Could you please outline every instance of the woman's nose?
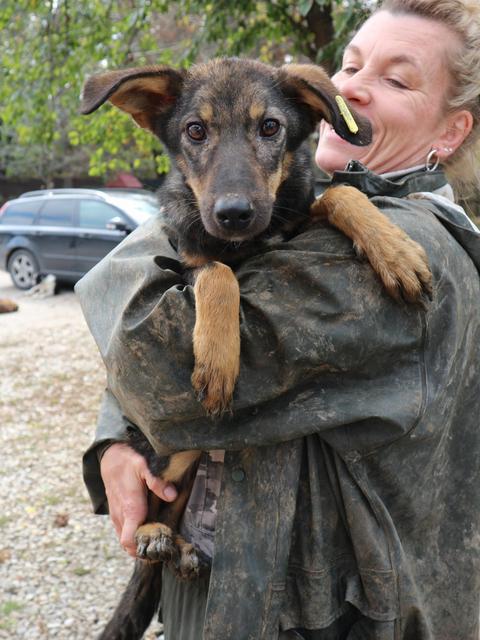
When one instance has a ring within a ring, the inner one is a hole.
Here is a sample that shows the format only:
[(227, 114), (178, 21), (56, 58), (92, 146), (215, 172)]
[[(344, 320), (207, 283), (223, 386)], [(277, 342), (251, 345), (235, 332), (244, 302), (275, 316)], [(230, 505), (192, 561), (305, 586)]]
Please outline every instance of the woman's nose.
[(335, 82), (341, 94), (351, 102), (361, 104), (368, 104), (371, 99), (371, 95), (370, 88), (366, 79), (361, 71), (357, 71), (354, 75), (341, 79), (340, 78)]

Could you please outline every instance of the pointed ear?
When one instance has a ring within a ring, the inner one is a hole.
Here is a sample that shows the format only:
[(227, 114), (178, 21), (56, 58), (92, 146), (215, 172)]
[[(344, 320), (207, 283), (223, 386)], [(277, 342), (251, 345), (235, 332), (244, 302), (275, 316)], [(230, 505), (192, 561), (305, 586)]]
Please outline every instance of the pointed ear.
[(184, 76), (182, 72), (166, 66), (154, 66), (148, 67), (114, 71), (104, 73), (88, 78), (83, 88), (81, 100), (81, 113), (85, 115), (92, 113), (108, 100), (118, 108), (130, 114), (135, 121), (142, 127), (153, 131), (155, 118), (169, 109), (176, 101), (181, 92)]
[(372, 135), (371, 123), (365, 118), (359, 115), (354, 110), (340, 94), (322, 68), (314, 65), (304, 64), (290, 64), (282, 66), (280, 70), (283, 75), (282, 88), (292, 94), (296, 101), (308, 107), (315, 123), (325, 118), (333, 127), (337, 134), (352, 144), (359, 146), (365, 146), (371, 143)]

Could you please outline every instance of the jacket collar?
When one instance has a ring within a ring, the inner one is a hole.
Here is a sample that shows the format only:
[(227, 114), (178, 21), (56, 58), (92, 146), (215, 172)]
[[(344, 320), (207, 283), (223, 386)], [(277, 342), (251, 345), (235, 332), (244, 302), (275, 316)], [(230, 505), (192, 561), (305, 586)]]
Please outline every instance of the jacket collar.
[(347, 165), (344, 171), (335, 171), (331, 179), (320, 181), (321, 191), (330, 186), (341, 184), (346, 184), (356, 187), (369, 197), (385, 195), (395, 197), (404, 197), (412, 193), (423, 192), (430, 192), (439, 189), (448, 183), (442, 168), (432, 171), (427, 171), (423, 168), (416, 168), (383, 176), (375, 174), (357, 160), (351, 160)]

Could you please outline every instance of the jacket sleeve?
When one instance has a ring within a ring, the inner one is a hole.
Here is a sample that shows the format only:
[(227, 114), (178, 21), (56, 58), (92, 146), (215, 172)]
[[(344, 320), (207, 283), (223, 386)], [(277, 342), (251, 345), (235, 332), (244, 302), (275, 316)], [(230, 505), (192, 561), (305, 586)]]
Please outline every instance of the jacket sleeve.
[(94, 512), (98, 514), (108, 514), (108, 504), (105, 489), (100, 472), (100, 463), (102, 455), (113, 442), (123, 442), (127, 440), (127, 429), (133, 426), (123, 414), (119, 404), (111, 392), (107, 388), (103, 395), (99, 411), (94, 441), (84, 454), (83, 459), (83, 476), (93, 507)]
[[(193, 367), (192, 333), (195, 320), (194, 290), (183, 281), (178, 257), (170, 245), (160, 220), (155, 219), (135, 231), (77, 285), (77, 291), (88, 323), (107, 367), (108, 385), (127, 419), (139, 426), (159, 453), (187, 449), (234, 449), (271, 444), (319, 432), (345, 452), (370, 449), (407, 432), (420, 414), (424, 394), (422, 355), (425, 330), (425, 313), (417, 307), (395, 302), (386, 295), (370, 266), (356, 257), (350, 241), (330, 227), (313, 226), (291, 240), (270, 245), (265, 252), (246, 261), (236, 272), (241, 292), (241, 370), (234, 397), (233, 416), (214, 421), (206, 417), (191, 388), (190, 377)], [(425, 245), (434, 216), (424, 211), (422, 222), (415, 222), (415, 205), (407, 205), (394, 220)], [(377, 428), (388, 423), (390, 429)]]

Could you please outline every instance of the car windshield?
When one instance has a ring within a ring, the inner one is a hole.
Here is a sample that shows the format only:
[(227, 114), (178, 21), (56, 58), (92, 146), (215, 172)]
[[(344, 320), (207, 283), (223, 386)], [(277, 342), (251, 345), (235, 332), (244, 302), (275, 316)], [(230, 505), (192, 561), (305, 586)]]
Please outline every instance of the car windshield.
[(157, 199), (154, 194), (124, 193), (120, 194), (114, 194), (108, 193), (110, 202), (126, 212), (137, 224), (141, 224), (153, 215), (157, 214), (160, 207)]

